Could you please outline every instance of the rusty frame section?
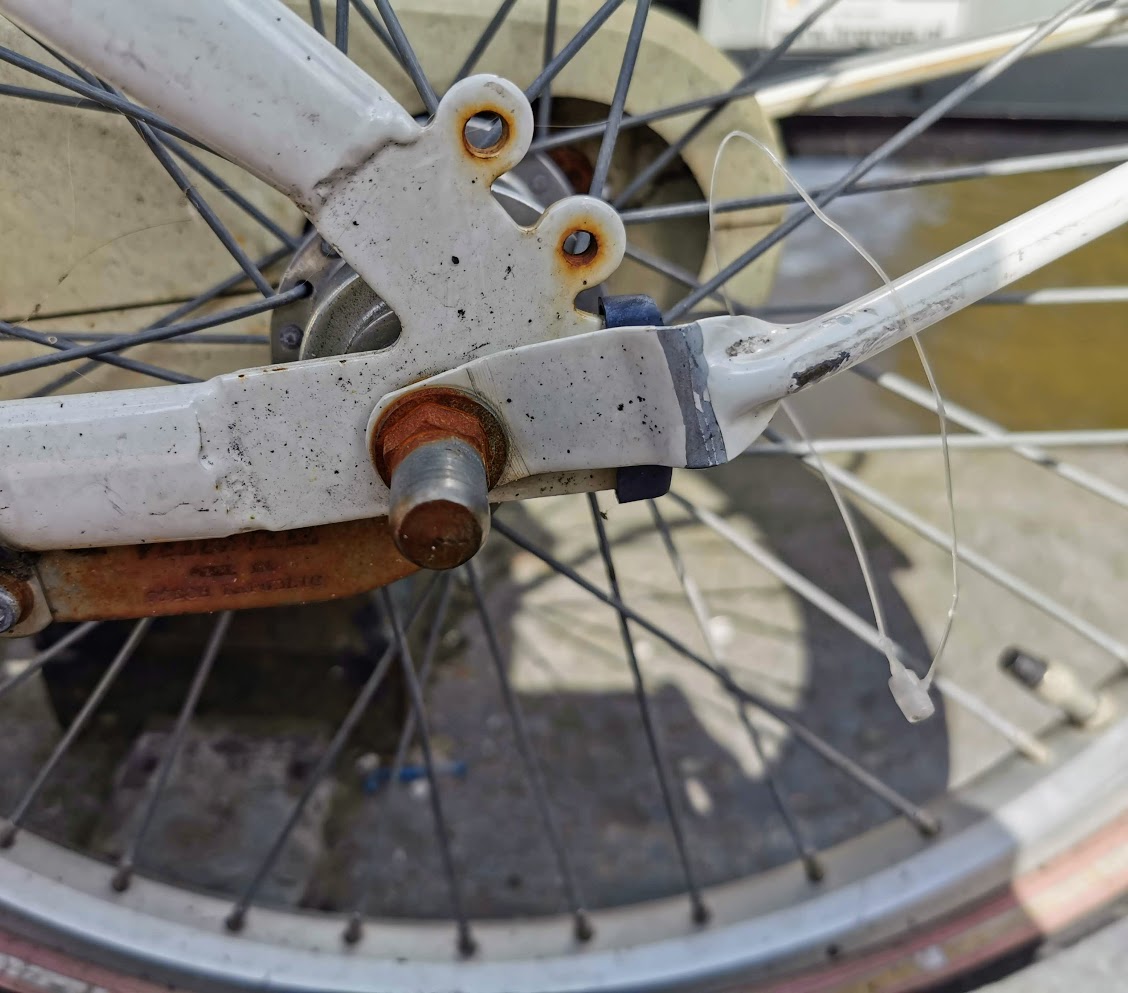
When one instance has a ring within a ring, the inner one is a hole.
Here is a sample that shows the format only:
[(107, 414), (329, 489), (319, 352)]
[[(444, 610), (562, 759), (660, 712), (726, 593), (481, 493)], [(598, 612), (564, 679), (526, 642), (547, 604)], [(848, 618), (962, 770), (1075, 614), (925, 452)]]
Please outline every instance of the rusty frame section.
[(182, 614), (303, 603), (349, 596), (383, 586), (418, 570), (397, 552), (386, 517), (277, 532), (253, 531), (224, 538), (48, 552), (40, 554), (36, 568), (54, 621), (98, 620)]

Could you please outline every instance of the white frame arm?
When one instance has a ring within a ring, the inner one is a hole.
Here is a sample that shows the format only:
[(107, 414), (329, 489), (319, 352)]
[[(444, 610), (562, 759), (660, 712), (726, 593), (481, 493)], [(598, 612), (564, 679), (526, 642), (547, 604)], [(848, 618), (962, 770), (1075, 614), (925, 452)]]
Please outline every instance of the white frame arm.
[[(517, 86), (490, 76), (462, 80), (443, 97), (432, 124), (422, 129), (383, 90), (274, 0), (0, 0), (1, 6), (185, 128), (290, 193), (403, 321), (402, 337), (390, 350), (249, 370), (190, 385), (0, 404), (0, 544), (38, 550), (221, 536), (256, 529), (279, 530), (385, 515), (388, 490), (372, 468), (367, 433), (395, 393), (425, 380), (468, 388), (492, 406), (506, 425), (510, 459), (495, 498), (518, 494), (512, 484), (527, 476), (639, 464), (712, 466), (744, 450), (759, 433), (780, 398), (859, 362), (1128, 220), (1128, 164), (1090, 181), (901, 279), (811, 322), (785, 327), (746, 317), (709, 319), (674, 328), (597, 330), (597, 320), (574, 309), (576, 293), (603, 280), (620, 264), (625, 240), (618, 216), (602, 202), (576, 196), (553, 205), (531, 229), (515, 225), (489, 192), (493, 180), (523, 157), (532, 135), (532, 112)], [(462, 125), (482, 108), (498, 109), (508, 124), (508, 137), (486, 157), (465, 146)], [(563, 258), (563, 242), (577, 229), (597, 234), (590, 259)]]

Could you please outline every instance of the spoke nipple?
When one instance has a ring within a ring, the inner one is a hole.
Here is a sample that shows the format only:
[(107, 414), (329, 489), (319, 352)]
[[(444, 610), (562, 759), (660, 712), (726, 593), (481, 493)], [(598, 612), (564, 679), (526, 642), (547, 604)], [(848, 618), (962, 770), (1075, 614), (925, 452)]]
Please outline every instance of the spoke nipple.
[(577, 911), (574, 924), (574, 936), (576, 941), (583, 943), (590, 941), (594, 936), (594, 929), (586, 913), (582, 911)]
[(111, 881), (111, 886), (113, 890), (119, 893), (125, 892), (130, 887), (133, 873), (133, 868), (131, 863), (123, 861), (119, 866)]
[(706, 925), (711, 919), (711, 913), (705, 904), (699, 899), (695, 899), (693, 903), (691, 919), (695, 925), (702, 926)]
[(357, 945), (363, 936), (363, 928), (361, 916), (354, 913), (350, 917), (342, 934), (342, 940), (349, 945)]
[(16, 839), (18, 831), (18, 826), (14, 823), (6, 819), (0, 819), (0, 849), (6, 849), (11, 847), (14, 843)]
[(460, 956), (467, 958), (474, 956), (478, 949), (477, 943), (472, 936), (468, 928), (460, 925), (457, 943), (457, 949)]
[(821, 882), (825, 877), (825, 870), (820, 860), (816, 855), (808, 853), (803, 856), (804, 867), (808, 880), (813, 883)]
[(246, 908), (241, 906), (236, 906), (229, 914), (225, 920), (225, 926), (227, 930), (233, 933), (238, 933), (242, 931), (246, 922)]
[(942, 828), (942, 823), (940, 819), (925, 811), (919, 811), (914, 823), (922, 836), (929, 837), (939, 834)]

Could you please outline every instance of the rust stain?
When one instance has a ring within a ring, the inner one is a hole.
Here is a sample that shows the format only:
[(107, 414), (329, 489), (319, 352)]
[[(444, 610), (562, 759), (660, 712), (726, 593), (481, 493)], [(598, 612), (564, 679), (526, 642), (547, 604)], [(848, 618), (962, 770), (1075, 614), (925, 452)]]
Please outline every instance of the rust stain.
[[(460, 129), (464, 148), (468, 154), (475, 158), (482, 159), (488, 159), (496, 157), (506, 145), (514, 129), (514, 125), (509, 116), (498, 108), (486, 105), (481, 105), (466, 111), (460, 116)], [(466, 131), (467, 126), (472, 119), (483, 114), (492, 114), (496, 115), (501, 126), (501, 132), (497, 140), (488, 146), (478, 147), (471, 142)]]
[[(607, 230), (601, 217), (592, 212), (581, 210), (570, 213), (568, 227), (557, 237), (554, 254), (556, 274), (570, 293), (578, 292), (582, 286), (594, 285), (610, 273), (609, 246), (615, 244), (616, 236)], [(573, 253), (565, 249), (569, 239), (578, 234), (589, 234), (589, 243), (583, 252)]]
[[(599, 256), (601, 249), (601, 240), (597, 233), (593, 224), (574, 227), (561, 238), (559, 246), (560, 255), (571, 268), (586, 268), (593, 264)], [(588, 247), (581, 253), (572, 253), (566, 250), (566, 243), (570, 237), (585, 233), (589, 235)]]
[(585, 194), (589, 193), (594, 175), (594, 167), (589, 158), (582, 152), (574, 147), (564, 146), (548, 150), (547, 155), (558, 166), (575, 192)]
[(39, 555), (37, 570), (55, 621), (74, 621), (182, 614), (321, 601), (361, 593), (415, 573), (417, 567), (400, 556), (385, 517), (277, 532), (248, 532), (224, 538), (49, 552)]

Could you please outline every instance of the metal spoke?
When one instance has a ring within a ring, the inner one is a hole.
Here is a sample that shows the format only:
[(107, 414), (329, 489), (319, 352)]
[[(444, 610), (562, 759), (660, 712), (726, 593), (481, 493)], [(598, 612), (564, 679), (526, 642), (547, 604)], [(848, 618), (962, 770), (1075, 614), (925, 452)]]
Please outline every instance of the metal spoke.
[(71, 630), (47, 648), (38, 653), (17, 672), (6, 681), (0, 684), (0, 698), (28, 680), (38, 672), (45, 664), (82, 639), (93, 630), (100, 625), (100, 621), (88, 621)]
[(650, 6), (650, 0), (636, 0), (635, 12), (628, 35), (608, 116), (608, 126), (604, 134), (596, 160), (589, 192), (594, 196), (603, 197), (617, 141), (627, 96), (630, 88)]
[[(1056, 600), (1032, 586), (966, 544), (960, 543), (955, 550), (959, 560), (1013, 594), (1074, 631), (1082, 637), (1101, 648), (1123, 663), (1128, 665), (1128, 645), (1082, 618)], [(816, 472), (824, 472), (846, 490), (947, 552), (952, 550), (951, 536), (868, 484), (852, 473), (831, 462), (823, 462), (821, 466), (813, 456), (799, 456), (802, 462)], [(785, 440), (776, 432), (769, 428), (764, 435), (776, 442)]]
[(0, 96), (4, 96), (55, 105), (86, 110), (91, 110), (106, 113), (117, 113), (113, 108), (84, 98), (26, 87), (17, 86), (8, 84), (0, 84)]
[[(793, 591), (884, 657), (886, 641), (876, 627), (866, 621), (839, 600), (765, 549), (747, 538), (717, 515), (692, 503), (676, 493), (670, 492), (669, 497), (695, 519), (723, 538), (733, 547), (755, 561)], [(936, 676), (934, 684), (941, 694), (963, 706), (1029, 758), (1040, 762), (1048, 759), (1048, 751), (1044, 745), (1000, 714), (979, 697), (964, 690), (946, 676)], [(919, 659), (897, 642), (888, 640), (888, 647), (902, 664), (919, 672), (928, 668), (928, 663)]]
[[(181, 384), (199, 382), (197, 378), (131, 359), (114, 355), (99, 356), (96, 361), (172, 383)], [(0, 321), (0, 334), (65, 352), (81, 347), (75, 340), (69, 337), (39, 332)]]
[[(622, 118), (620, 132), (648, 125), (655, 122), (699, 110), (725, 106), (737, 99), (754, 95), (756, 88), (750, 85), (690, 100)], [(606, 130), (610, 121), (606, 120), (570, 127), (553, 134), (540, 137), (531, 144), (530, 153), (545, 151), (602, 135)]]
[[(727, 102), (715, 105), (637, 174), (630, 181), (618, 194), (611, 204), (617, 209), (621, 209), (629, 203), (676, 159), (688, 144), (701, 134), (729, 106)], [(759, 57), (730, 92), (735, 96), (740, 89), (748, 86), (760, 78), (764, 71), (780, 59), (802, 35), (827, 12), (837, 4), (840, 0), (824, 0), (772, 48)], [(612, 122), (612, 116), (608, 115), (609, 127)]]
[(303, 297), (310, 291), (307, 284), (299, 284), (291, 289), (267, 298), (178, 324), (164, 325), (148, 330), (116, 336), (108, 340), (75, 347), (62, 352), (17, 361), (0, 367), (0, 377), (75, 360), (84, 357), (107, 354), (145, 343), (173, 338), (198, 330), (219, 326), (272, 310)]
[(363, 0), (351, 0), (353, 8), (370, 30), (402, 67), (403, 60), (393, 40), (378, 18), (369, 8)]
[(536, 100), (555, 78), (568, 64), (598, 30), (622, 4), (625, 0), (605, 0), (605, 2), (550, 61), (544, 67), (541, 72), (525, 90), (525, 95), (530, 102)]
[(335, 0), (335, 44), (338, 50), (344, 54), (348, 53), (349, 5), (349, 0)]
[(593, 930), (584, 908), (584, 903), (547, 791), (542, 771), (532, 748), (522, 710), (512, 687), (495, 628), (485, 600), (476, 564), (472, 560), (465, 567), (475, 600), (490, 656), (497, 674), (503, 699), (528, 784), (555, 858), (562, 885), (574, 922), (573, 932), (578, 941), (588, 941), (593, 935)]
[[(904, 86), (904, 61), (911, 56), (925, 71), (914, 75), (915, 83), (935, 78), (950, 72), (953, 59), (967, 59), (967, 39), (957, 39), (945, 45), (932, 45), (928, 51), (895, 52), (893, 69), (884, 61), (877, 61), (870, 56), (849, 57), (813, 72), (805, 70), (765, 85), (756, 82), (659, 108), (623, 119), (621, 129), (626, 130), (695, 111), (712, 109), (754, 95), (767, 117), (777, 120), (816, 106), (822, 106), (889, 88), (891, 78)], [(604, 120), (542, 136), (532, 143), (529, 152), (540, 152), (601, 135), (608, 125)], [(1057, 48), (1088, 43), (1106, 35), (1110, 26), (1118, 23), (1114, 14), (1097, 25), (1066, 24), (1062, 33), (1044, 44)], [(1013, 36), (1014, 28), (1004, 32), (977, 40), (983, 45), (998, 47), (1001, 38)]]
[(288, 233), (260, 209), (198, 158), (173, 139), (157, 134), (157, 139), (168, 148), (204, 179), (230, 200), (245, 213), (290, 249), (295, 250), (300, 246), (300, 239)]
[(118, 866), (112, 880), (112, 887), (120, 893), (129, 887), (139, 851), (148, 832), (158, 804), (178, 755), (205, 684), (228, 631), (233, 615), (233, 611), (225, 611), (218, 615), (187, 694), (181, 708), (173, 731), (165, 748), (137, 828), (118, 862)]
[[(260, 345), (269, 344), (271, 340), (269, 336), (248, 334), (234, 335), (194, 333), (170, 340), (164, 344), (171, 345)], [(78, 343), (109, 340), (120, 336), (120, 332), (75, 332), (68, 335), (68, 340)]]
[(462, 956), (472, 956), (478, 948), (471, 932), (453, 859), (449, 831), (442, 805), (438, 779), (435, 773), (430, 732), (420, 683), (410, 656), (408, 643), (398, 610), (386, 587), (382, 588), (380, 595), (392, 624), (412, 707), (417, 723), (420, 746), (423, 756), (428, 785), (428, 795), (444, 870), (457, 923), (457, 949)]
[[(433, 613), (419, 670), (417, 680), (420, 686), (426, 686), (433, 665), (448, 610), (453, 584), (453, 572), (442, 575), (438, 602)], [(363, 921), (368, 909), (368, 895), (375, 884), (375, 868), (378, 863), (375, 859), (370, 859), (359, 888), (359, 894), (342, 936), (343, 940), (350, 944), (358, 943), (363, 935)], [(391, 787), (398, 783), (407, 760), (408, 752), (415, 738), (418, 720), (416, 710), (412, 707), (404, 722), (388, 777), (388, 782)], [(461, 909), (462, 903), (460, 898), (454, 902), (455, 910)], [(470, 924), (459, 922), (459, 930), (468, 929)], [(456, 876), (452, 886), (459, 887)]]
[[(694, 274), (672, 261), (628, 243), (625, 249), (625, 256), (630, 259), (683, 285), (692, 286), (698, 285), (698, 280)], [(710, 298), (719, 302), (724, 302), (719, 292), (712, 294)]]
[(0, 60), (61, 86), (122, 114), (131, 120), (144, 122), (164, 132), (182, 139), (200, 147), (205, 147), (189, 134), (150, 111), (98, 86), (73, 77), (4, 47), (0, 46)]
[[(1059, 447), (1068, 448), (1122, 446), (1128, 445), (1128, 429), (1099, 429), (1094, 430), (1031, 432), (1008, 432), (998, 435), (961, 434), (949, 435), (948, 444), (951, 449), (986, 450), (1012, 449), (1029, 446)], [(744, 451), (743, 455), (807, 455), (815, 451), (821, 454), (868, 454), (881, 452), (931, 450), (941, 447), (940, 435), (887, 435), (883, 436), (817, 440), (810, 445), (804, 442), (796, 441), (757, 444)]]
[(438, 108), (438, 98), (417, 57), (389, 0), (375, 0), (378, 9), (384, 21), (401, 61), (411, 78), (429, 114), (433, 116)]
[[(1017, 455), (1124, 509), (1128, 509), (1128, 491), (1086, 470), (1068, 463), (1035, 446), (1016, 444), (1010, 448)], [(931, 393), (899, 374), (881, 371), (869, 364), (865, 363), (852, 368), (854, 372), (912, 403), (935, 413), (937, 409), (936, 399)], [(985, 437), (996, 439), (1006, 438), (1009, 434), (1005, 427), (956, 403), (944, 400), (945, 417), (951, 422)]]
[[(426, 685), (435, 659), (453, 588), (453, 573), (447, 573), (442, 578), (439, 602), (436, 607), (425, 647), (423, 659), (419, 669), (418, 680), (421, 686)], [(396, 782), (406, 763), (408, 751), (414, 739), (418, 718), (413, 709), (407, 716), (397, 747), (390, 773), (390, 782)]]
[[(1071, 17), (1095, 5), (1099, 0), (1075, 0), (1066, 8), (1034, 30), (1015, 46), (989, 63), (938, 101), (857, 163), (814, 200), (822, 209), (875, 167), (888, 159), (960, 103), (997, 77)], [(663, 316), (668, 321), (676, 321), (714, 290), (719, 288), (814, 215), (805, 205), (789, 215), (771, 232), (682, 299)]]
[[(210, 205), (196, 189), (148, 124), (131, 119), (130, 123), (193, 207), (232, 257), (264, 297), (271, 297), (274, 290)], [(113, 87), (103, 83), (107, 92), (119, 95)]]
[(10, 847), (15, 840), (19, 829), (28, 811), (59, 762), (85, 727), (89, 720), (122, 669), (133, 655), (152, 622), (152, 618), (144, 618), (136, 623), (123, 645), (48, 758), (39, 769), (31, 784), (26, 789), (10, 815), (0, 823), (0, 847)]
[[(695, 923), (704, 924), (710, 916), (693, 868), (683, 826), (670, 783), (670, 775), (659, 737), (659, 732), (651, 711), (645, 684), (626, 616), (620, 612), (618, 618), (620, 633), (626, 658), (631, 671), (634, 691), (651, 757), (655, 770), (667, 819), (669, 823), (682, 869), (691, 905), (692, 917)], [(612, 554), (597, 499), (594, 493), (588, 493), (588, 501), (600, 551), (612, 596), (617, 600), (622, 599)]]
[(625, 617), (651, 633), (680, 655), (712, 674), (725, 689), (785, 725), (795, 737), (829, 763), (905, 816), (924, 834), (936, 834), (940, 829), (939, 820), (869, 772), (821, 738), (782, 708), (754, 691), (745, 688), (707, 659), (691, 649), (660, 626), (650, 621), (615, 597), (608, 595), (559, 559), (529, 541), (503, 522), (494, 519), (493, 527), (496, 531)]
[[(165, 326), (194, 311), (237, 287), (247, 279), (242, 271), (214, 285), (200, 294), (184, 302), (165, 314), (156, 322), (141, 329), (145, 331)], [(32, 396), (43, 396), (50, 395), (78, 380), (96, 368), (96, 362), (88, 362), (61, 376), (35, 391)], [(257, 260), (255, 264), (260, 270), (264, 270), (275, 263), (290, 255), (289, 250), (285, 247), (275, 250)], [(175, 341), (180, 339), (169, 339)]]
[(320, 34), (325, 37), (325, 26), (323, 10), (321, 0), (309, 0), (312, 27)]
[[(816, 882), (822, 879), (825, 873), (817, 851), (806, 838), (795, 815), (772, 770), (765, 751), (759, 729), (751, 721), (746, 700), (734, 698), (736, 711), (754, 749), (771, 796), (803, 865), (809, 880)], [(707, 607), (699, 585), (688, 570), (666, 521), (655, 500), (648, 500), (648, 505), (657, 530), (712, 660), (721, 669), (731, 676), (731, 672), (724, 665), (721, 651), (710, 627)]]
[[(1128, 145), (1121, 144), (1088, 150), (1002, 158), (981, 163), (917, 171), (883, 179), (860, 182), (841, 192), (840, 197), (888, 192), (983, 178), (1005, 177), (1117, 164), (1128, 160)], [(642, 224), (709, 216), (710, 204), (707, 199), (622, 210), (620, 214), (624, 224)], [(717, 200), (712, 203), (712, 213), (720, 213), (802, 203), (802, 196), (790, 191), (735, 199)], [(816, 199), (827, 192), (828, 187), (817, 187), (808, 192)], [(1002, 293), (989, 300), (997, 302)]]
[[(269, 295), (272, 290), (226, 228), (172, 160), (168, 153), (157, 145), (174, 150), (202, 176), (227, 195), (242, 209), (292, 248), (297, 248), (296, 244), (238, 192), (230, 189), (226, 182), (176, 142), (142, 122), (130, 118), (131, 124), (205, 221), (260, 290), (265, 286), (264, 295)], [(88, 84), (99, 88), (116, 97), (125, 99), (118, 90), (47, 44), (29, 35), (40, 46)]]
[[(542, 68), (549, 65), (555, 55), (559, 0), (546, 0), (546, 15), (544, 28)], [(537, 130), (542, 132), (547, 130), (551, 125), (551, 86), (546, 83), (539, 96), (539, 102), (537, 106), (536, 125)]]
[(469, 76), (505, 21), (518, 0), (503, 0), (493, 16), (479, 36), (462, 66), (455, 75), (454, 82), (459, 81)]
[[(160, 142), (177, 153), (183, 160), (187, 162), (204, 178), (227, 196), (250, 216), (273, 233), (292, 249), (298, 246), (268, 218), (208, 167), (162, 130), (148, 132)], [(37, 37), (24, 30), (25, 35), (87, 83), (124, 100), (124, 95), (89, 71)], [(71, 106), (93, 107), (105, 111), (111, 110), (80, 99)], [(132, 124), (144, 138), (146, 134), (136, 127), (138, 122), (131, 120)], [(206, 147), (193, 139), (192, 143), (204, 151)]]
[[(355, 727), (360, 721), (388, 672), (397, 653), (397, 645), (393, 643), (382, 654), (326, 748), (311, 771), (299, 796), (226, 918), (225, 925), (231, 931), (240, 931), (244, 926), (248, 909), (302, 815), (316, 788), (332, 768)], [(433, 579), (418, 597), (409, 614), (408, 624), (412, 625), (436, 585)]]

